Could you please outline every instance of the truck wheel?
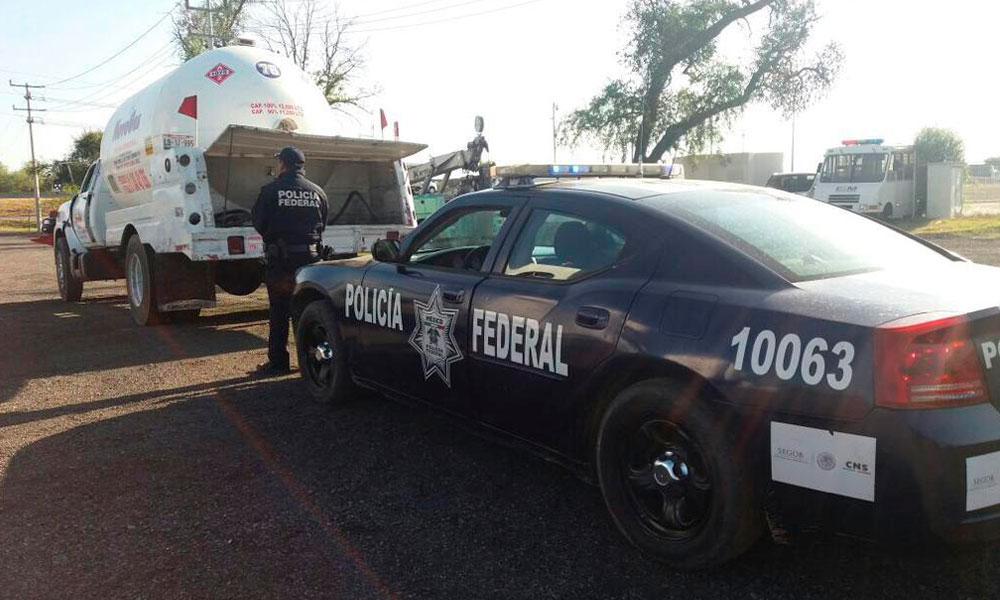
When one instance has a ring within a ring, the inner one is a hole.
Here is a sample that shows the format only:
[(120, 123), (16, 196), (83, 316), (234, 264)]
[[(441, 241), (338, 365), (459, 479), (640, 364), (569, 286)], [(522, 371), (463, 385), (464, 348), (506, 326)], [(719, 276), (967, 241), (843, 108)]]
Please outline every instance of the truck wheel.
[(127, 289), (131, 315), (136, 324), (143, 326), (156, 325), (162, 323), (163, 319), (157, 308), (155, 300), (155, 291), (153, 283), (152, 260), (151, 252), (142, 243), (138, 235), (133, 235), (128, 240), (125, 265)]
[(300, 371), (310, 393), (314, 399), (323, 404), (330, 404), (342, 402), (350, 396), (353, 386), (347, 363), (347, 357), (333, 310), (326, 301), (318, 300), (313, 302), (306, 307), (299, 319), (296, 331), (296, 346)]
[(83, 282), (74, 275), (72, 271), (68, 244), (63, 236), (59, 236), (56, 241), (55, 246), (55, 264), (58, 286), (61, 298), (65, 301), (70, 302), (76, 302), (81, 299), (83, 286)]
[(893, 214), (893, 207), (892, 203), (887, 203), (884, 207), (881, 213), (881, 218), (886, 221), (892, 220)]
[(715, 566), (738, 556), (757, 540), (763, 529), (763, 512), (757, 501), (745, 448), (737, 447), (737, 436), (730, 435), (711, 409), (708, 399), (690, 395), (690, 386), (674, 380), (658, 379), (638, 383), (620, 392), (605, 413), (599, 431), (596, 452), (597, 474), (606, 504), (615, 523), (628, 540), (645, 553), (676, 568), (693, 569)]

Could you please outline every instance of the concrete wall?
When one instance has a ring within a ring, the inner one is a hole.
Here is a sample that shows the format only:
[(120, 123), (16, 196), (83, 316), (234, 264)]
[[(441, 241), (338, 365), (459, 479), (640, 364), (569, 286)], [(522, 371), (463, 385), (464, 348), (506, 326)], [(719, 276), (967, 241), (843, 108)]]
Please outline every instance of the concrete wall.
[(686, 178), (729, 182), (763, 186), (772, 174), (782, 172), (784, 163), (783, 153), (739, 153), (720, 155), (694, 155), (680, 158), (676, 161), (684, 166)]

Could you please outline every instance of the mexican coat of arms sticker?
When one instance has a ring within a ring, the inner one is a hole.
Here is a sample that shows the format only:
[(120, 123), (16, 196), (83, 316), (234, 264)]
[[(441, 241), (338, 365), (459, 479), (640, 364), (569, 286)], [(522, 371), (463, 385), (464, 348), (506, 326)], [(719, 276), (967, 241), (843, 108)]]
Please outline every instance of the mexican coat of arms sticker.
[(425, 379), (429, 379), (435, 373), (450, 387), (450, 364), (462, 360), (463, 356), (455, 338), (454, 331), (459, 310), (443, 308), (440, 286), (437, 286), (426, 304), (414, 299), (414, 307), (416, 324), (408, 342), (421, 356)]

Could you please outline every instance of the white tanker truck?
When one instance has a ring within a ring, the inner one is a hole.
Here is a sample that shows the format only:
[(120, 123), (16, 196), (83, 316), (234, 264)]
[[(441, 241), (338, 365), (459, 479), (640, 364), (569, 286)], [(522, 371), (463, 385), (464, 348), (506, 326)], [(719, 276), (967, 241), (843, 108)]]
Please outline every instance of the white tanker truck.
[(403, 159), (424, 149), (425, 145), (336, 137), (332, 109), (305, 73), (282, 57), (255, 47), (233, 46), (210, 51), (191, 60), (125, 101), (111, 118), (104, 133), (99, 160), (89, 168), (78, 195), (60, 207), (54, 232), (56, 272), (61, 296), (68, 301), (80, 300), (84, 281), (126, 279), (132, 317), (140, 325), (155, 324), (180, 316), (190, 317), (215, 304), (217, 286), (229, 293), (246, 296), (262, 283), (263, 242), (251, 225), (250, 211), (261, 187), (273, 178), (276, 165), (273, 155), (285, 145), (295, 145), (307, 155), (306, 175), (325, 190), (330, 202), (329, 220), (322, 242), (336, 254), (349, 255), (368, 249), (376, 239), (401, 236), (415, 226), (413, 199)]

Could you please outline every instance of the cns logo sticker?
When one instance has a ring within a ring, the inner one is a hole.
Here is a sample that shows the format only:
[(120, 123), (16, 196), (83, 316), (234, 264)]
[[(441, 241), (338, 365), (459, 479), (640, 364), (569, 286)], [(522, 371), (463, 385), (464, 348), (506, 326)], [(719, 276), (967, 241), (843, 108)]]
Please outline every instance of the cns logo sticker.
[(263, 76), (269, 78), (277, 78), (281, 76), (281, 71), (279, 67), (273, 63), (266, 61), (261, 61), (256, 63), (256, 70)]
[(425, 380), (436, 374), (450, 387), (450, 364), (462, 360), (463, 356), (455, 339), (454, 332), (458, 310), (444, 308), (442, 304), (440, 286), (437, 286), (426, 304), (414, 299), (414, 307), (416, 324), (408, 342), (421, 356)]

